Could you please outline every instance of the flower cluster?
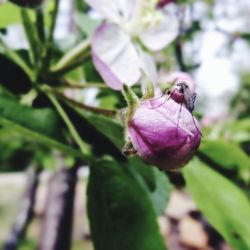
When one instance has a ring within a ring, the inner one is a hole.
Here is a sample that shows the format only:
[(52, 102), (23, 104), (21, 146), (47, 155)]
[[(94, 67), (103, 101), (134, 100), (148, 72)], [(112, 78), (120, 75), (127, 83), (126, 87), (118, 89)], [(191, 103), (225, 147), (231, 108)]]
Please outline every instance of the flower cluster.
[(172, 42), (176, 37), (178, 33), (178, 22), (176, 17), (173, 13), (164, 11), (164, 12), (157, 8), (158, 1), (154, 0), (121, 0), (117, 1), (109, 0), (86, 0), (89, 5), (104, 16), (106, 21), (96, 30), (92, 38), (91, 43), (93, 61), (96, 68), (108, 86), (117, 90), (121, 90), (124, 82), (130, 86), (138, 81), (141, 75), (139, 69), (143, 69), (149, 76), (153, 82), (157, 82), (156, 65), (151, 55), (143, 50), (141, 44), (151, 51), (159, 51)]

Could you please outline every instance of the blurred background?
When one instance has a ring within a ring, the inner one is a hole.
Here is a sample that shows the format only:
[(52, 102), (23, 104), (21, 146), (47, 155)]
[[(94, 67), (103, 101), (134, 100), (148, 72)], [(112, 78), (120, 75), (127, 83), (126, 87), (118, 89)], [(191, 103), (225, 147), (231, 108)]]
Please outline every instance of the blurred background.
[[(195, 79), (197, 98), (194, 112), (201, 122), (204, 142), (197, 153), (199, 158), (203, 160), (214, 170), (235, 185), (249, 200), (250, 194), (250, 68), (249, 64), (250, 52), (250, 2), (246, 0), (189, 0), (175, 1), (159, 0), (157, 7), (163, 11), (172, 11), (178, 18), (180, 24), (177, 39), (164, 49), (153, 54), (157, 66), (159, 82), (165, 82), (171, 71), (186, 71)], [(1, 126), (0, 133), (0, 249), (7, 250), (13, 249), (27, 250), (40, 248), (44, 250), (57, 249), (89, 250), (94, 249), (86, 212), (86, 193), (89, 170), (88, 166), (68, 155), (40, 144), (31, 142), (25, 136), (21, 136), (10, 126)], [(171, 250), (211, 249), (220, 250), (234, 249), (225, 238), (209, 221), (197, 202), (186, 188), (183, 173), (168, 173), (168, 195), (164, 199), (168, 200), (157, 220), (166, 245)], [(58, 58), (83, 39), (91, 36), (96, 28), (103, 20), (101, 13), (92, 9), (82, 0), (60, 0), (58, 13), (55, 24), (54, 41)], [(6, 64), (3, 56), (7, 54), (5, 46), (12, 51), (17, 51), (24, 59), (29, 46), (18, 12), (20, 8), (7, 1), (0, 4), (0, 83), (6, 82), (10, 79), (20, 84), (13, 85), (13, 92), (18, 94), (24, 104), (28, 104), (35, 99), (31, 93), (22, 88), (23, 76), (12, 72), (14, 66)], [(77, 101), (93, 107), (101, 107), (107, 109), (116, 109), (125, 106), (122, 97), (108, 89), (93, 88), (83, 89), (66, 89), (65, 95)], [(90, 82), (103, 82), (90, 61), (83, 66), (79, 66), (75, 71), (68, 73), (69, 78), (81, 83), (82, 75)], [(67, 224), (72, 225), (72, 246), (66, 239), (63, 246), (53, 244), (58, 235), (58, 228), (67, 230)], [(73, 219), (66, 218), (59, 226), (56, 219), (61, 213), (73, 212)], [(43, 4), (47, 6), (53, 5), (53, 1), (49, 0)], [(0, 93), (6, 93), (5, 84), (2, 85)], [(102, 141), (100, 145), (108, 148), (111, 146)], [(206, 186), (206, 177), (202, 181)], [(216, 186), (207, 187), (216, 190)], [(232, 237), (238, 238), (237, 232)], [(230, 189), (225, 188), (225, 193)], [(101, 153), (97, 150), (97, 156)], [(244, 250), (248, 248), (236, 248)]]

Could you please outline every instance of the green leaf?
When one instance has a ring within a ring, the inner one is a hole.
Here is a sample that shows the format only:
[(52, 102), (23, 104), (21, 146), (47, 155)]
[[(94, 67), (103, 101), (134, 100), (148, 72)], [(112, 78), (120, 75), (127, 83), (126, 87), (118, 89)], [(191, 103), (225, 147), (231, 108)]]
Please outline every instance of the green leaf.
[[(20, 7), (18, 7), (15, 5), (11, 3), (6, 2), (6, 3), (1, 5), (0, 8), (0, 28), (3, 28), (8, 26), (9, 25), (13, 24), (17, 24), (21, 23)], [(33, 11), (29, 10), (29, 14), (30, 12), (32, 14), (32, 18), (34, 21), (35, 17)]]
[(151, 199), (155, 209), (157, 215), (164, 215), (168, 201), (169, 201), (171, 190), (172, 192), (172, 186), (169, 180), (164, 172), (162, 172), (158, 169), (152, 166), (156, 181), (156, 187), (154, 191), (150, 193)]
[(245, 119), (236, 120), (229, 123), (226, 127), (227, 131), (225, 132), (230, 133), (230, 139), (234, 140), (236, 142), (240, 143), (250, 141), (250, 118), (243, 118)]
[(166, 249), (157, 224), (154, 210), (149, 198), (137, 181), (130, 175), (126, 168), (111, 160), (100, 160), (91, 166), (87, 193), (88, 195), (88, 201), (87, 205), (90, 222), (91, 234), (94, 242), (95, 250), (104, 250), (102, 249), (115, 250), (162, 250)]
[(20, 8), (10, 3), (6, 3), (2, 5), (1, 4), (0, 11), (0, 28), (3, 28), (11, 24), (16, 24), (21, 22), (20, 12)]
[[(3, 43), (0, 42), (0, 51), (3, 56), (4, 57), (8, 58), (14, 65), (15, 63), (17, 68), (19, 66), (30, 79), (34, 79), (35, 74), (34, 71), (31, 70), (28, 65), (30, 63), (22, 57), (20, 51), (15, 51), (9, 48)], [(2, 58), (2, 55), (1, 56)]]
[(188, 191), (190, 192), (198, 207), (205, 216), (209, 223), (215, 227), (215, 228), (233, 248), (233, 249), (244, 250), (250, 249), (250, 225), (249, 221), (250, 215), (250, 202), (240, 189), (227, 179), (198, 160), (195, 159), (185, 167), (183, 171)]
[(154, 207), (155, 211), (158, 215), (163, 215), (165, 211), (167, 203), (169, 199), (172, 188), (172, 186), (166, 174), (155, 167), (148, 165), (144, 163), (137, 157), (129, 158), (128, 167), (133, 176), (144, 189), (149, 196)]
[(207, 140), (203, 141), (199, 149), (201, 152), (210, 158), (215, 162), (226, 169), (232, 170), (236, 170), (236, 173), (237, 171), (239, 177), (247, 183), (249, 182), (250, 178), (250, 160), (246, 153), (236, 144), (227, 142), (227, 141), (220, 139), (216, 140)]
[(0, 124), (11, 128), (15, 131), (19, 133), (25, 138), (30, 139), (33, 141), (42, 143), (48, 146), (54, 147), (65, 152), (72, 154), (76, 156), (82, 156), (78, 151), (73, 149), (65, 144), (61, 134), (60, 125), (58, 118), (54, 112), (48, 108), (44, 109), (33, 109), (29, 107), (22, 105), (15, 101), (0, 97)]
[[(32, 83), (30, 77), (23, 69), (15, 60), (16, 59), (12, 57), (11, 58), (9, 53), (5, 54), (0, 54), (0, 66), (1, 70), (0, 79), (0, 84), (2, 85), (11, 92), (18, 95), (26, 93), (31, 89)], [(13, 52), (12, 55), (18, 55)], [(20, 59), (18, 56), (16, 57)]]
[(76, 112), (86, 120), (102, 134), (107, 138), (119, 149), (123, 148), (124, 142), (124, 135), (123, 128), (117, 119), (113, 118), (107, 117), (103, 115), (92, 113), (69, 104)]

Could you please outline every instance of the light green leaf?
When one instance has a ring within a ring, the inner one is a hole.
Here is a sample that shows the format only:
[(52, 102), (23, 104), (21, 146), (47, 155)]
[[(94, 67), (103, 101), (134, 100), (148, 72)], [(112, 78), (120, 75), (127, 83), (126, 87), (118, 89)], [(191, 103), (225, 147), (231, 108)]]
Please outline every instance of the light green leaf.
[[(4, 28), (12, 24), (19, 24), (22, 22), (21, 19), (20, 10), (21, 8), (11, 3), (7, 2), (0, 6), (0, 28)], [(34, 12), (30, 10), (28, 12), (32, 14), (32, 18), (34, 21), (35, 17)]]
[(245, 250), (250, 249), (250, 225), (249, 221), (250, 215), (250, 202), (240, 189), (227, 179), (198, 160), (195, 159), (187, 165), (183, 170), (184, 175), (188, 191), (190, 192), (198, 207), (202, 212), (210, 224), (214, 226), (215, 228), (235, 250)]
[(244, 118), (246, 119), (235, 120), (226, 125), (227, 131), (225, 132), (230, 133), (230, 138), (236, 142), (241, 143), (246, 141), (250, 141), (250, 118)]
[(11, 24), (16, 24), (21, 23), (20, 10), (18, 7), (10, 3), (6, 3), (2, 5), (1, 4), (0, 11), (0, 28), (3, 28)]
[(246, 153), (241, 149), (238, 145), (231, 142), (230, 143), (222, 139), (217, 139), (219, 140), (204, 140), (201, 145), (199, 149), (201, 152), (210, 158), (215, 162), (226, 169), (233, 170), (237, 172), (239, 177), (247, 183), (249, 182), (250, 178), (250, 160)]
[(90, 222), (91, 234), (94, 242), (95, 250), (101, 250), (105, 249), (112, 250), (162, 250), (166, 249), (157, 224), (154, 210), (149, 198), (142, 188), (129, 173), (126, 168), (111, 160), (100, 160), (91, 166), (90, 170), (90, 174), (87, 195), (88, 193), (88, 201), (87, 205)]

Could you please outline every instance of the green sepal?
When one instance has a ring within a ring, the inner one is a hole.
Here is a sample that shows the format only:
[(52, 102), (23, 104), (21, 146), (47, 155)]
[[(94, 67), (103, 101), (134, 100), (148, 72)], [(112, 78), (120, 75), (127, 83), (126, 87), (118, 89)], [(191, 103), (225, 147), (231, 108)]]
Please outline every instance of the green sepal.
[(154, 86), (152, 82), (146, 73), (141, 69), (140, 72), (141, 70), (141, 75), (142, 81), (145, 81), (145, 93), (141, 99), (141, 101), (143, 101), (154, 97)]
[(136, 107), (137, 107), (139, 100), (139, 98), (137, 96), (129, 86), (125, 85), (123, 87), (122, 93), (126, 101), (128, 106), (125, 119), (125, 123), (129, 122), (131, 119)]

